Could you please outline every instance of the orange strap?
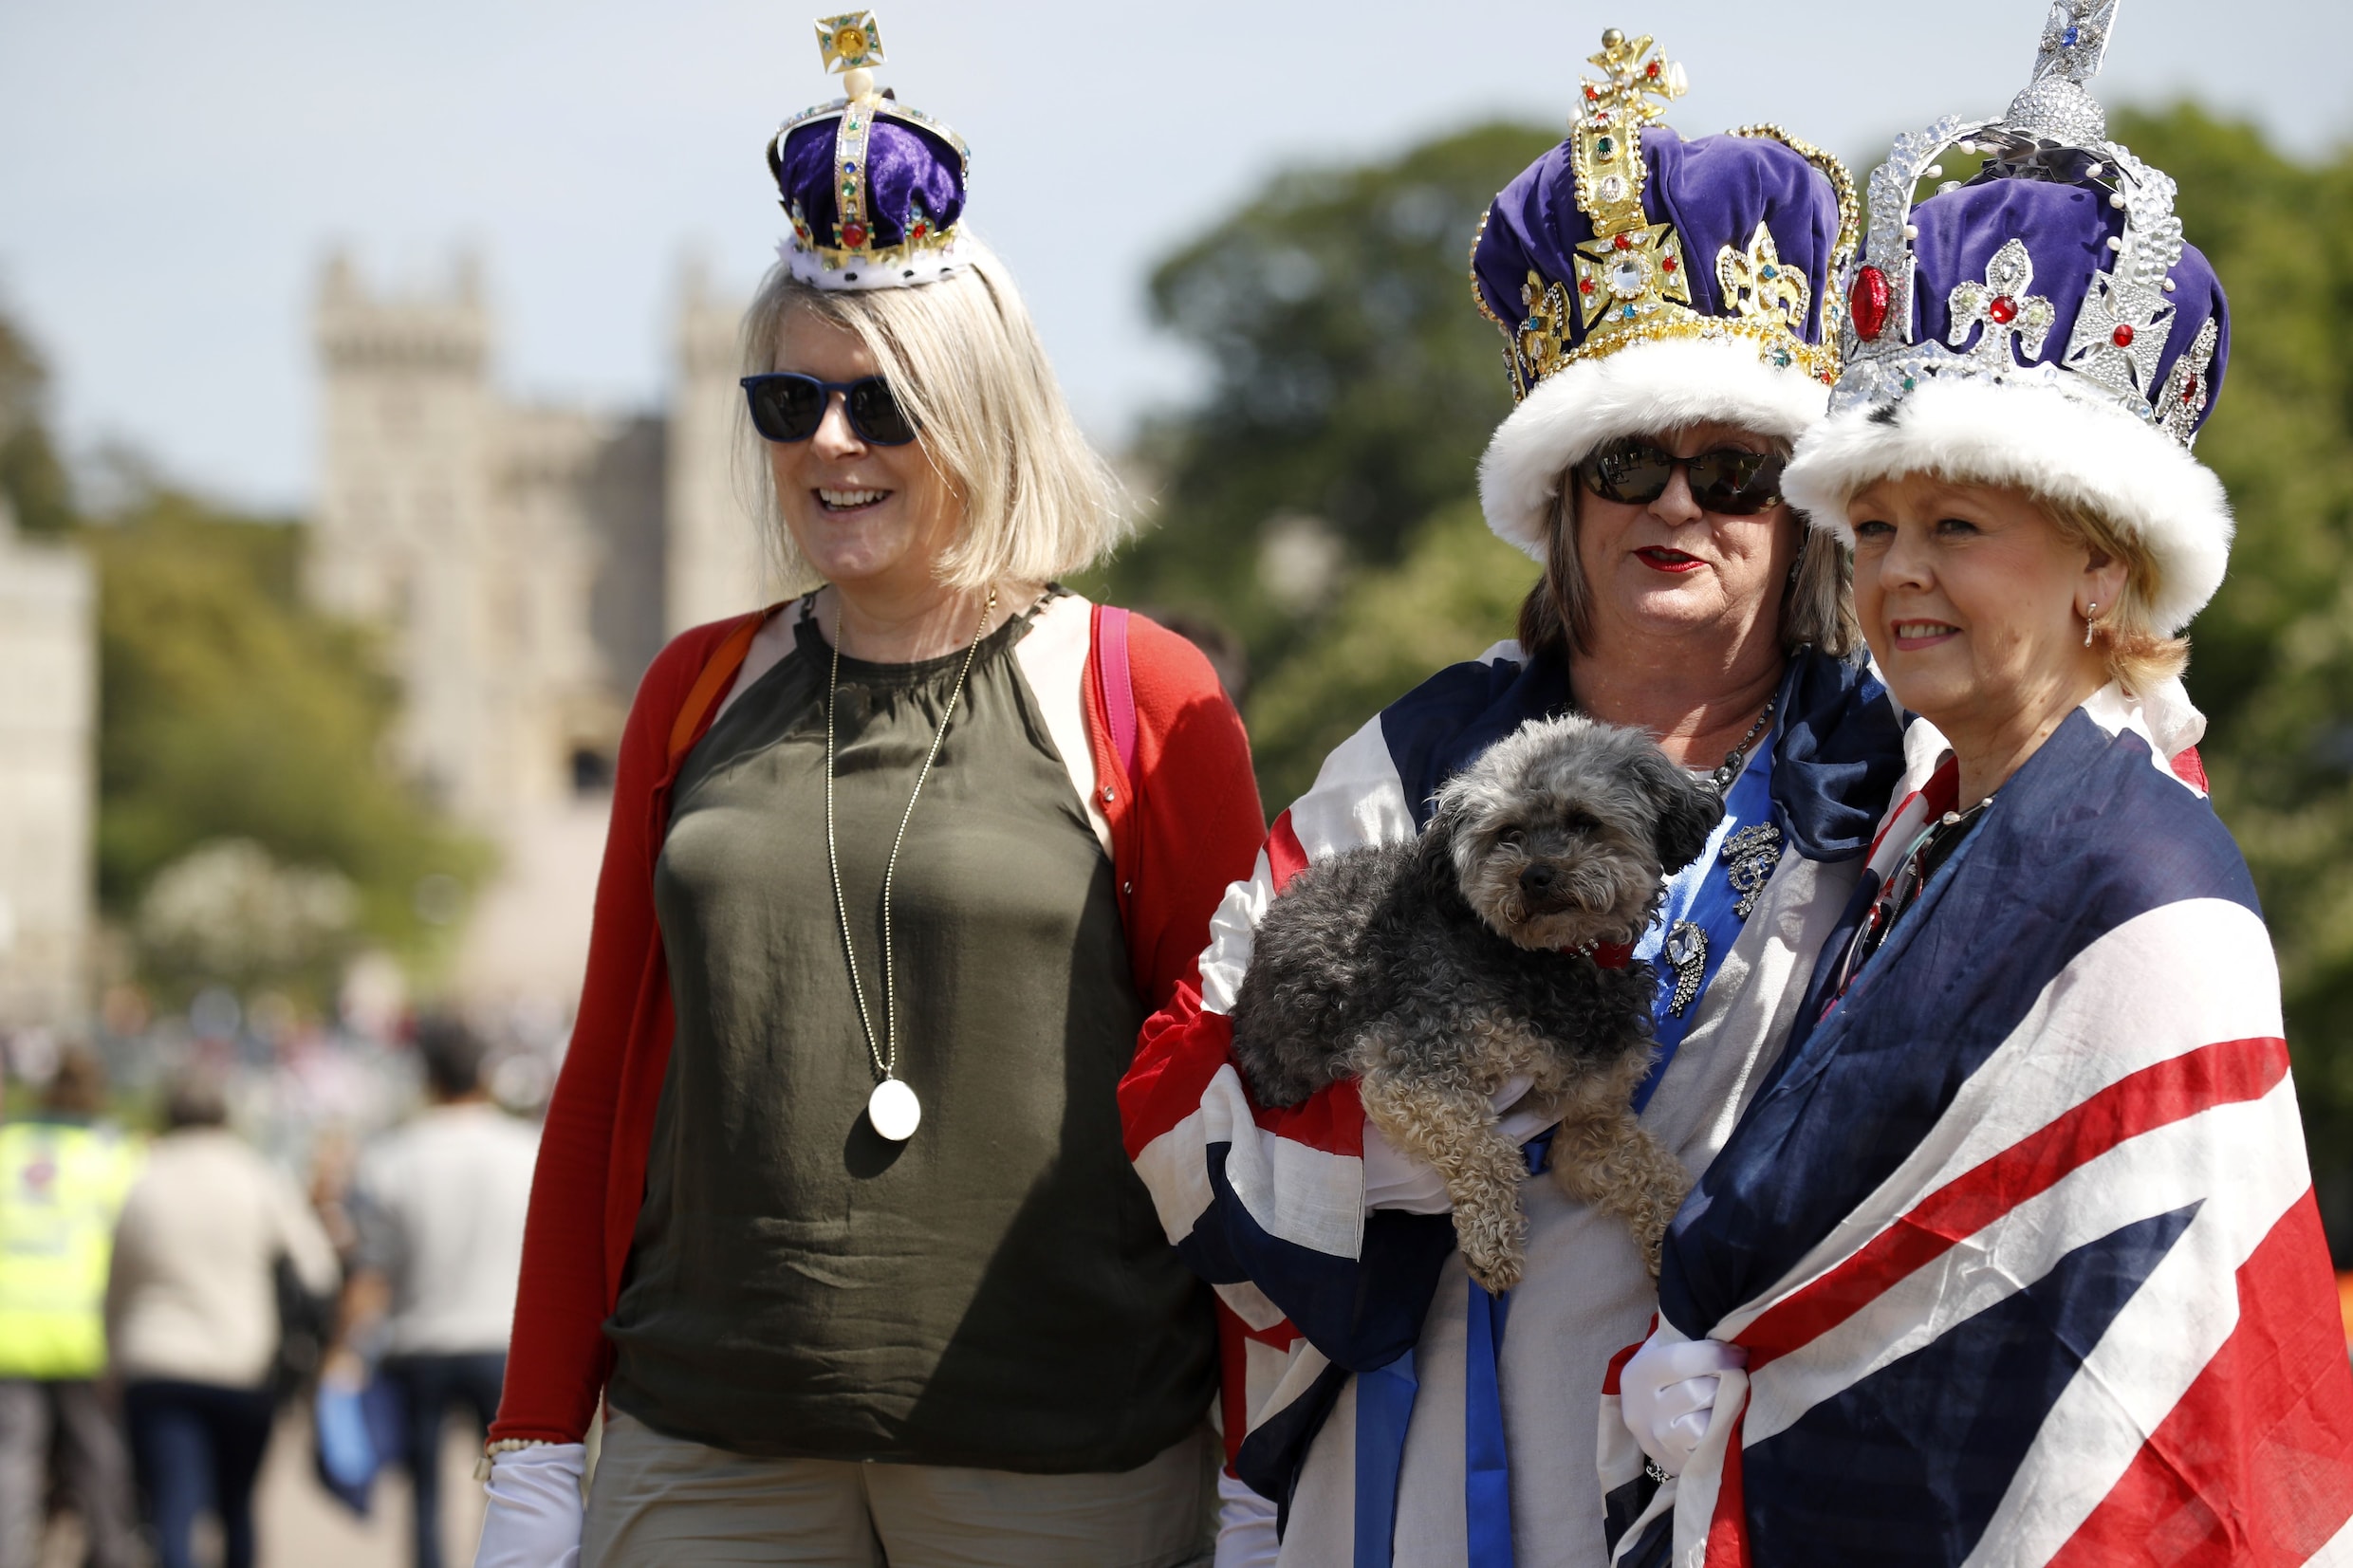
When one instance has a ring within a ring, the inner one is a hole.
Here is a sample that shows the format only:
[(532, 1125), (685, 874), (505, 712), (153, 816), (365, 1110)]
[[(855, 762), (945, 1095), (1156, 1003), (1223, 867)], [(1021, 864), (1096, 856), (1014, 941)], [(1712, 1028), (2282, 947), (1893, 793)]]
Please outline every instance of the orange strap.
[(669, 740), (668, 762), (673, 767), (694, 745), (707, 714), (728, 688), (743, 663), (757, 634), (781, 605), (744, 618), (716, 648), (695, 680), (675, 720)]

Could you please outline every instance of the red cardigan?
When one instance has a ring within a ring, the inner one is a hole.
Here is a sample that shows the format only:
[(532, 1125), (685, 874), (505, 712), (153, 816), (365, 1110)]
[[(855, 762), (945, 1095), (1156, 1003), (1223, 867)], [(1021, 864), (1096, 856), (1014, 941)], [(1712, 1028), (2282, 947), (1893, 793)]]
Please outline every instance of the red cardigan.
[[(688, 630), (659, 654), (639, 687), (623, 734), (580, 1010), (546, 1119), (529, 1204), (512, 1339), (493, 1440), (582, 1441), (610, 1372), (612, 1353), (602, 1328), (616, 1304), (641, 1203), (651, 1134), (673, 1037), (672, 1004), (651, 889), (679, 762), (707, 728), (766, 612)], [(1242, 723), (1205, 658), (1186, 640), (1138, 615), (1129, 618), (1129, 682), (1135, 709), (1134, 778), (1128, 778), (1112, 735), (1094, 649), (1084, 686), (1086, 727), (1113, 856), (1135, 981), (1149, 1010), (1164, 1008), (1181, 981), (1195, 981), (1210, 918), (1229, 883), (1250, 875), (1265, 826)]]

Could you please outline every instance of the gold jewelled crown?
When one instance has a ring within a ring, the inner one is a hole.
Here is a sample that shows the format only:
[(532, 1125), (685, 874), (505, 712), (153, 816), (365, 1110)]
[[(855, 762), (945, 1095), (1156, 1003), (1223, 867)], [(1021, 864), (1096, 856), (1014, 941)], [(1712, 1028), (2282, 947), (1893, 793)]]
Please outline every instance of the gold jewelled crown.
[[(1506, 334), (1515, 397), (1523, 398), (1541, 381), (1572, 362), (1604, 358), (1632, 344), (1673, 338), (1732, 339), (1751, 341), (1766, 363), (1798, 369), (1827, 384), (1837, 379), (1836, 298), (1825, 298), (1822, 343), (1808, 343), (1803, 336), (1811, 292), (1803, 269), (1782, 264), (1770, 231), (1760, 220), (1743, 249), (1724, 244), (1714, 262), (1725, 314), (1709, 315), (1694, 307), (1686, 255), (1673, 223), (1651, 221), (1641, 206), (1648, 175), (1640, 131), (1663, 118), (1664, 105), (1688, 90), (1683, 67), (1654, 52), (1654, 39), (1610, 28), (1590, 62), (1603, 75), (1585, 82), (1568, 138), (1577, 205), (1590, 221), (1594, 236), (1572, 247), (1573, 278), (1551, 281), (1530, 268), (1520, 294), (1526, 316), (1516, 325), (1497, 320)], [(1837, 159), (1773, 125), (1752, 125), (1732, 134), (1780, 140), (1820, 169), (1837, 191), (1841, 225), (1833, 269), (1853, 253), (1859, 235), (1859, 211), (1851, 179)], [(1492, 316), (1473, 276), (1473, 293), (1483, 313)]]
[(958, 187), (969, 183), (970, 151), (962, 138), (944, 122), (906, 105), (876, 85), (872, 68), (887, 59), (875, 12), (863, 9), (820, 19), (814, 24), (824, 69), (843, 75), (843, 98), (801, 111), (782, 125), (769, 145), (771, 172), (780, 172), (786, 140), (803, 126), (836, 117), (832, 163), (834, 216), (827, 232), (790, 191), (784, 197), (794, 236), (783, 249), (795, 267), (823, 287), (842, 287), (931, 279), (954, 268), (958, 253), (955, 213), (931, 214), (917, 201), (898, 222), (903, 237), (891, 245), (878, 245), (867, 163), (869, 139), (878, 118), (893, 120), (929, 131), (954, 151)]

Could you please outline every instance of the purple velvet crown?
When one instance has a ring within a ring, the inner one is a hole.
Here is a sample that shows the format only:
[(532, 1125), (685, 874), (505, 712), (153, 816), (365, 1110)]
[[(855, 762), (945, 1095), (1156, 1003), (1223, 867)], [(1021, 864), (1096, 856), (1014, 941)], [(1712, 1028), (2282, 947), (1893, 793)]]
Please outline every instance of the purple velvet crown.
[[(2014, 360), (2014, 374), (2096, 373), (2131, 411), (2163, 427), (2185, 444), (2210, 413), (2225, 369), (2229, 346), (2228, 303), (2213, 267), (2187, 243), (2162, 275), (2166, 283), (2138, 309), (2119, 309), (2108, 281), (2127, 215), (2100, 185), (1995, 175), (1991, 168), (1967, 185), (1934, 195), (1912, 210), (1915, 323), (1885, 322), (1887, 291), (1860, 271), (1849, 291), (1857, 339), (1943, 345), (1972, 360)], [(2144, 415), (2122, 395), (2126, 388), (2152, 407)], [(1961, 331), (1954, 333), (1956, 304), (1961, 307)]]
[(853, 232), (840, 232), (841, 204), (835, 177), (835, 150), (839, 114), (798, 123), (770, 144), (769, 162), (785, 209), (808, 229), (807, 242), (838, 249), (886, 249), (936, 234), (955, 225), (965, 207), (964, 159), (960, 151), (930, 129), (898, 118), (888, 103), (875, 116), (859, 175), (864, 180), (866, 224)]
[[(1640, 211), (1650, 223), (1671, 225), (1680, 252), (1658, 264), (1680, 272), (1691, 313), (1721, 321), (1753, 313), (1745, 299), (1727, 299), (1718, 256), (1748, 252), (1761, 224), (1773, 250), (1756, 268), (1766, 284), (1804, 283), (1804, 304), (1782, 323), (1794, 341), (1813, 346), (1829, 343), (1823, 312), (1837, 310), (1829, 278), (1843, 231), (1842, 190), (1820, 161), (1772, 133), (1715, 135), (1687, 141), (1666, 127), (1654, 125), (1640, 132), (1644, 168)], [(1605, 336), (1632, 315), (1607, 296), (1607, 281), (1577, 267), (1577, 251), (1597, 242), (1596, 222), (1579, 206), (1574, 137), (1547, 151), (1496, 196), (1473, 249), (1473, 275), (1481, 308), (1513, 339), (1514, 382), (1523, 395), (1555, 366), (1538, 363), (1519, 346), (1547, 286), (1558, 284), (1587, 303), (1600, 294), (1607, 303), (1597, 317), (1576, 309), (1559, 319), (1561, 360), (1577, 358), (1595, 336)]]
[[(1807, 281), (1810, 302), (1801, 334), (1807, 342), (1822, 342), (1821, 305), (1841, 223), (1839, 194), (1823, 171), (1787, 143), (1768, 138), (1725, 134), (1686, 141), (1670, 129), (1654, 125), (1641, 131), (1642, 153), (1649, 172), (1641, 205), (1653, 221), (1674, 224), (1688, 257), (1711, 260), (1722, 247), (1744, 249), (1760, 221), (1769, 228), (1778, 249), (1780, 266), (1793, 268)], [(1516, 323), (1526, 312), (1523, 290), (1528, 272), (1574, 284), (1573, 249), (1595, 238), (1594, 222), (1578, 207), (1570, 141), (1565, 140), (1543, 155), (1496, 196), (1473, 253), (1473, 268), (1482, 304), (1499, 321)], [(1692, 265), (1688, 270), (1694, 308), (1709, 316), (1726, 313), (1713, 266)], [(1580, 324), (1572, 329), (1581, 344), (1588, 333)]]

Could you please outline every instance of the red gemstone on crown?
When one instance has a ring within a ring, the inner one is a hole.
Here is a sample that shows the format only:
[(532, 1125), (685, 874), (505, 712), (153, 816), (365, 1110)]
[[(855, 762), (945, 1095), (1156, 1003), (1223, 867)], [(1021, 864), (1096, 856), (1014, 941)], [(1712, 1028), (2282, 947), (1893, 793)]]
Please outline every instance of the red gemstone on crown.
[(2006, 325), (2012, 322), (2018, 314), (2018, 304), (2010, 296), (2000, 295), (1993, 298), (1987, 306), (1987, 313), (1994, 323)]
[(862, 247), (867, 237), (866, 231), (862, 225), (853, 222), (843, 226), (842, 231), (842, 239), (845, 248), (856, 249)]
[(1594, 292), (1595, 285), (1591, 278), (1580, 280), (1579, 286), (1581, 293), (1588, 295)]
[(1660, 65), (1653, 60), (1646, 67), (1646, 75), (1652, 79), (1657, 79), (1660, 74)]
[(2136, 336), (2134, 327), (2129, 323), (2120, 323), (2114, 329), (2111, 335), (2112, 343), (2121, 348), (2129, 347)]
[(2193, 404), (2196, 401), (2199, 391), (2199, 378), (2193, 374), (2185, 378), (2182, 398), (2184, 405)]
[(1676, 257), (1669, 255), (1662, 258), (1660, 264), (1662, 270), (1670, 272), (1676, 270), (1677, 264)]
[(1865, 341), (1876, 340), (1886, 323), (1890, 300), (1889, 286), (1881, 268), (1867, 265), (1859, 269), (1850, 286), (1848, 301), (1850, 313), (1858, 337)]
[(1598, 88), (1594, 85), (1589, 83), (1584, 86), (1584, 97), (1589, 101), (1598, 100)]
[(1614, 246), (1621, 250), (1632, 249), (1633, 239), (1629, 234), (1621, 232), (1614, 237)]

